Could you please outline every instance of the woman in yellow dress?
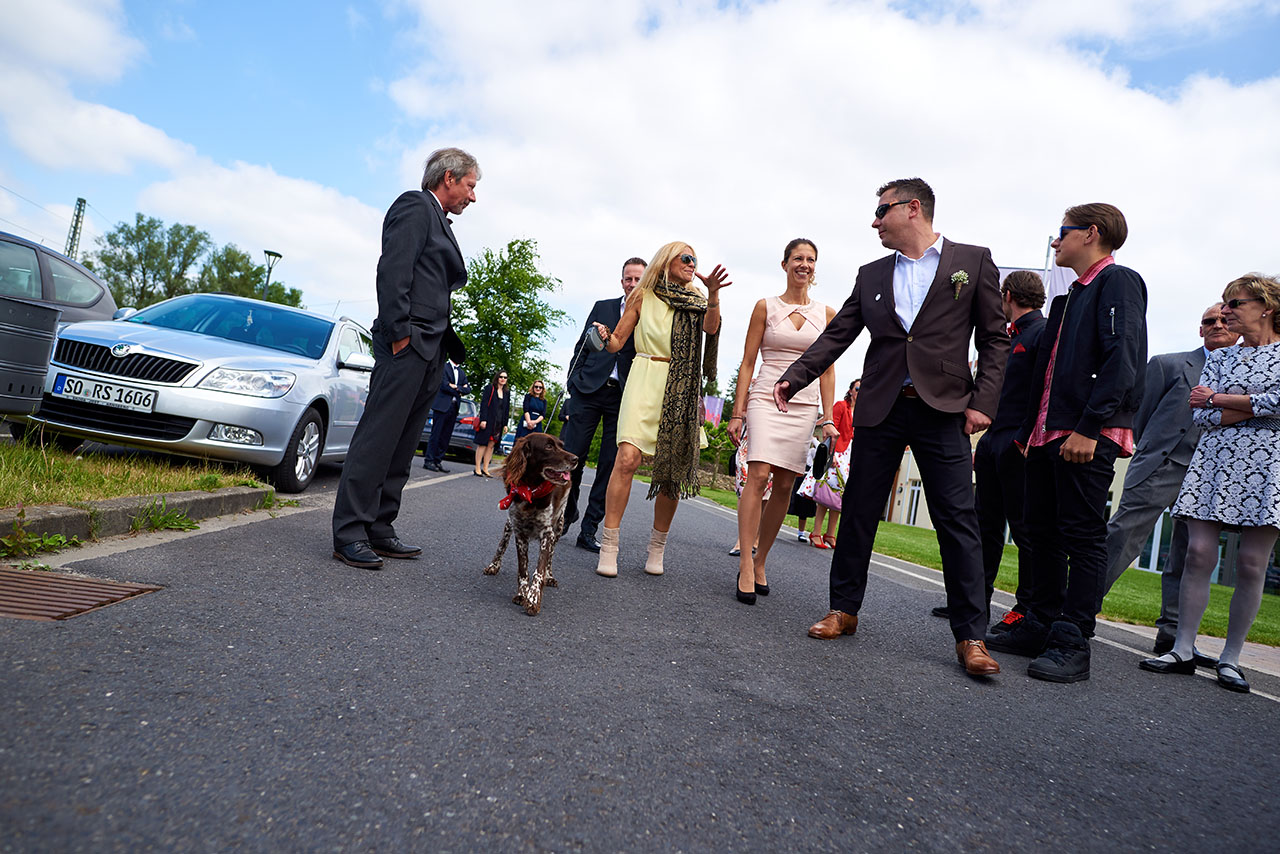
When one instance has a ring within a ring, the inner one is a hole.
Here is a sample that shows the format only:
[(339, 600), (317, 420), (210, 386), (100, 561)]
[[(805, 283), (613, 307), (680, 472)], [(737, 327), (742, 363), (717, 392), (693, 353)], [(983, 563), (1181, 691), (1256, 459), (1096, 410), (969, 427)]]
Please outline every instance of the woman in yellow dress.
[[(634, 332), (636, 355), (623, 392), (617, 427), (618, 452), (607, 492), (597, 573), (606, 577), (616, 577), (620, 524), (628, 502), (633, 477), (644, 456), (653, 456), (652, 479), (648, 497), (655, 500), (653, 526), (644, 572), (653, 575), (662, 575), (665, 544), (679, 498), (697, 495), (699, 450), (706, 446), (702, 400), (703, 377), (714, 378), (720, 321), (719, 290), (728, 286), (727, 273), (719, 264), (706, 277), (696, 272), (697, 258), (691, 245), (675, 241), (660, 248), (631, 294), (615, 331), (596, 323), (597, 329), (609, 352), (618, 352)], [(706, 297), (694, 283), (695, 275), (707, 289)]]

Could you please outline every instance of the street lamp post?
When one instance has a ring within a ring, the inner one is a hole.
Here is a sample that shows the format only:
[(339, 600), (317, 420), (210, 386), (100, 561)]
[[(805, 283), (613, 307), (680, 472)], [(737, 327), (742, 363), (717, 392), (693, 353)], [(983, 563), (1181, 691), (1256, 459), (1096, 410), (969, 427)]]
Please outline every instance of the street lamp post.
[(266, 259), (266, 276), (263, 291), (263, 300), (267, 301), (269, 293), (269, 286), (272, 270), (275, 265), (282, 257), (280, 253), (270, 250), (264, 250), (264, 255)]

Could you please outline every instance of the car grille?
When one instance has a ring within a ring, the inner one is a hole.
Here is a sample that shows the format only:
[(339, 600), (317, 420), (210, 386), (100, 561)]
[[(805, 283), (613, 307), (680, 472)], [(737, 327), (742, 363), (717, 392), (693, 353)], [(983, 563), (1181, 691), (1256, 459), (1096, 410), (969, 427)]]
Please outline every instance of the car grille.
[(174, 384), (182, 381), (196, 368), (197, 364), (150, 355), (137, 353), (118, 358), (112, 355), (108, 347), (84, 342), (64, 339), (58, 341), (54, 359), (57, 363), (105, 374), (162, 383)]
[(35, 417), (52, 423), (140, 438), (174, 440), (185, 438), (196, 423), (196, 419), (153, 413), (144, 413), (57, 398), (47, 394), (43, 398), (41, 408)]

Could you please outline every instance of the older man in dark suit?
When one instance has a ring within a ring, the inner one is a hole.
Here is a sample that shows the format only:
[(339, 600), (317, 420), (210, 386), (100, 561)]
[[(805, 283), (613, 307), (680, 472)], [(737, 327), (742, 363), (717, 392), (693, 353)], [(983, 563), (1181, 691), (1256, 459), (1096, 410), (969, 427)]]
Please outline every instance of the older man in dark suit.
[[(784, 373), (775, 387), (775, 400), (783, 411), (793, 390), (804, 388), (834, 362), (866, 327), (872, 336), (862, 373), (850, 467), (857, 475), (860, 488), (847, 490), (830, 576), (830, 612), (809, 630), (810, 637), (829, 639), (856, 632), (876, 530), (905, 447), (909, 444), (920, 469), (930, 513), (937, 530), (957, 659), (971, 675), (991, 675), (1000, 669), (985, 649), (986, 614), (981, 546), (972, 488), (972, 453), (969, 436), (989, 426), (997, 405), (1009, 344), (1001, 307), (997, 269), (987, 248), (948, 241), (933, 230), (934, 193), (922, 179), (895, 180), (881, 187), (873, 224), (884, 246), (896, 252), (860, 268), (850, 297), (814, 344)], [(969, 340), (975, 339), (978, 352), (976, 374), (968, 366)]]
[(476, 200), (475, 187), (481, 175), (476, 159), (457, 148), (433, 151), (426, 164), (421, 191), (405, 192), (393, 203), (384, 218), (381, 255), (377, 271), (378, 315), (371, 328), (375, 360), (366, 408), (352, 438), (336, 496), (332, 521), (334, 558), (357, 568), (381, 569), (382, 557), (415, 558), (422, 548), (402, 543), (394, 528), (403, 489), (409, 477), (413, 456), (437, 391), (446, 354), (459, 363), (464, 355), (461, 343), (450, 325), (451, 292), (466, 283), (466, 265), (446, 214), (460, 214)]
[[(1209, 351), (1235, 344), (1239, 336), (1224, 325), (1221, 301), (1204, 310), (1198, 331), (1204, 345), (1192, 351), (1154, 356), (1147, 365), (1142, 402), (1132, 425), (1137, 448), (1127, 470), (1119, 506), (1107, 525), (1107, 574), (1098, 606), (1117, 579), (1133, 563), (1161, 514), (1175, 502), (1201, 432), (1193, 421), (1189, 402), (1191, 388), (1197, 386)], [(1171, 651), (1177, 631), (1179, 589), (1188, 542), (1186, 522), (1174, 518), (1170, 547), (1162, 572), (1162, 602), (1154, 650), (1158, 655)]]
[(598, 426), (603, 423), (602, 441), (594, 479), (576, 545), (581, 548), (598, 553), (600, 546), (595, 534), (604, 515), (606, 491), (617, 453), (616, 431), (622, 391), (636, 351), (631, 337), (617, 354), (594, 350), (587, 345), (587, 337), (598, 322), (611, 329), (617, 327), (626, 297), (639, 282), (647, 265), (643, 258), (633, 257), (624, 262), (621, 282), (624, 296), (597, 301), (592, 308), (574, 350), (567, 386), (570, 395), (566, 409), (567, 422), (561, 434), (566, 449), (578, 457), (578, 463), (573, 472), (565, 519), (566, 528), (577, 520), (580, 484), (589, 450)]

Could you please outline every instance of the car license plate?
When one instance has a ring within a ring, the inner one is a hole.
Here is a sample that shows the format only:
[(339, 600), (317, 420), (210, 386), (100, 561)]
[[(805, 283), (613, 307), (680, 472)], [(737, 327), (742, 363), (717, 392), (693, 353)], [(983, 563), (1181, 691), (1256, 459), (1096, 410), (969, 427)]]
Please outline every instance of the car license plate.
[(58, 373), (51, 393), (57, 397), (127, 410), (151, 413), (154, 408), (156, 392), (118, 384), (79, 378)]

